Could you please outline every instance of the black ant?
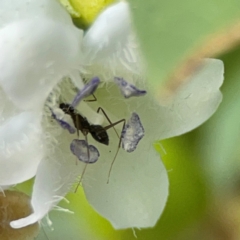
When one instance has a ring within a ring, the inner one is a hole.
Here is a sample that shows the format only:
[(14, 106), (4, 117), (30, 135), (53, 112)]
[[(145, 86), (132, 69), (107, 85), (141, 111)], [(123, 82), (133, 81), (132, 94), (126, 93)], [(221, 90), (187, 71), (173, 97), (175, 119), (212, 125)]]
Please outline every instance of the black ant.
[(59, 106), (63, 111), (65, 114), (69, 114), (71, 117), (74, 123), (76, 129), (82, 132), (82, 133), (85, 137), (89, 132), (96, 141), (105, 145), (108, 145), (109, 143), (109, 138), (107, 133), (105, 129), (100, 125), (94, 125), (89, 123), (86, 117), (83, 117), (81, 114), (77, 113), (76, 112), (74, 108), (69, 104), (63, 103), (62, 102)]
[[(87, 144), (87, 137), (88, 133), (90, 133), (94, 139), (98, 142), (102, 144), (107, 145), (109, 144), (109, 138), (107, 132), (108, 129), (113, 128), (120, 140), (119, 141), (118, 147), (109, 171), (108, 179), (107, 184), (109, 181), (110, 173), (114, 162), (116, 158), (121, 145), (121, 138), (114, 127), (116, 125), (122, 122), (123, 122), (123, 130), (124, 128), (126, 119), (122, 119), (114, 123), (111, 122), (104, 110), (100, 107), (98, 108), (97, 113), (102, 112), (108, 121), (109, 125), (104, 127), (100, 125), (95, 125), (88, 122), (87, 118), (76, 112), (76, 111), (70, 104), (64, 103), (60, 103), (59, 107), (64, 113), (70, 115), (77, 130), (79, 137), (79, 132), (80, 130), (85, 137), (86, 142)], [(87, 152), (88, 157), (87, 161), (82, 160), (87, 163), (93, 163), (96, 161), (91, 162), (90, 159), (90, 154), (89, 149), (88, 147)], [(79, 184), (80, 184), (83, 176), (86, 169), (86, 167), (85, 167), (82, 174)], [(96, 100), (95, 96), (94, 97)]]
[[(78, 92), (73, 101), (72, 104), (65, 103), (61, 103), (59, 107), (63, 112), (65, 114), (70, 115), (73, 122), (74, 126), (63, 117), (65, 116), (59, 116), (52, 110), (52, 115), (64, 129), (68, 129), (69, 133), (74, 133), (76, 128), (78, 137), (79, 137), (79, 131), (81, 131), (85, 138), (85, 141), (76, 139), (71, 142), (70, 148), (73, 154), (77, 156), (79, 160), (80, 160), (86, 163), (93, 163), (97, 161), (100, 154), (99, 153), (96, 147), (92, 145), (88, 145), (87, 136), (89, 132), (95, 140), (100, 143), (105, 145), (109, 145), (109, 139), (108, 135), (106, 131), (110, 128), (113, 128), (119, 139), (118, 147), (115, 155), (110, 167), (107, 184), (109, 181), (110, 175), (114, 161), (115, 161), (122, 142), (122, 148), (128, 152), (134, 151), (137, 145), (140, 140), (144, 135), (144, 130), (140, 121), (139, 117), (136, 113), (132, 113), (131, 117), (126, 124), (126, 120), (122, 119), (114, 123), (111, 122), (104, 110), (100, 107), (98, 108), (97, 113), (102, 112), (108, 121), (110, 125), (104, 127), (100, 125), (96, 125), (89, 123), (86, 117), (83, 116), (75, 110), (75, 108), (81, 100), (90, 95), (91, 95), (95, 98), (92, 100), (84, 100), (91, 102), (97, 100), (93, 93), (97, 88), (100, 82), (99, 77), (94, 77), (90, 82), (86, 84), (82, 90)], [(120, 78), (116, 78), (115, 80), (119, 86), (123, 95), (127, 98), (131, 96), (140, 96), (146, 94), (146, 91), (139, 90), (134, 86), (127, 83), (124, 79)], [(120, 137), (114, 126), (122, 122), (123, 124), (121, 133)], [(80, 184), (83, 176), (86, 169), (87, 165), (86, 165), (81, 176), (81, 178), (77, 187), (76, 190)]]

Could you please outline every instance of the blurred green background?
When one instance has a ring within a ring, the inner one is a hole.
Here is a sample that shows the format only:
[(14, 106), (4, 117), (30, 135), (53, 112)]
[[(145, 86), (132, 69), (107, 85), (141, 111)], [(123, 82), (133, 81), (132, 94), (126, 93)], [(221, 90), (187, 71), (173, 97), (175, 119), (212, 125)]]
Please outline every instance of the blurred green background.
[[(170, 182), (170, 193), (168, 202), (163, 214), (157, 225), (151, 229), (133, 229), (117, 231), (113, 229), (109, 223), (95, 212), (87, 202), (81, 189), (77, 194), (71, 193), (66, 197), (70, 200), (70, 204), (63, 202), (59, 205), (75, 212), (75, 214), (54, 211), (50, 212), (50, 218), (53, 222), (53, 232), (44, 220), (42, 224), (42, 228), (37, 240), (47, 239), (52, 240), (64, 239), (75, 240), (154, 240), (158, 239), (165, 240), (183, 240), (187, 239), (206, 240), (240, 240), (240, 106), (240, 49), (237, 43), (235, 48), (217, 58), (222, 59), (225, 65), (225, 81), (222, 89), (223, 101), (215, 115), (199, 128), (185, 135), (157, 143), (156, 147), (168, 171)], [(233, 22), (237, 22), (240, 15), (240, 2), (235, 0), (227, 1), (219, 0), (183, 1), (157, 1), (131, 0), (134, 22), (150, 67), (150, 79), (159, 85), (165, 78), (180, 62), (203, 42), (209, 34), (213, 35)], [(19, 190), (29, 191), (30, 183), (18, 186)], [(166, 153), (161, 149), (165, 149)]]

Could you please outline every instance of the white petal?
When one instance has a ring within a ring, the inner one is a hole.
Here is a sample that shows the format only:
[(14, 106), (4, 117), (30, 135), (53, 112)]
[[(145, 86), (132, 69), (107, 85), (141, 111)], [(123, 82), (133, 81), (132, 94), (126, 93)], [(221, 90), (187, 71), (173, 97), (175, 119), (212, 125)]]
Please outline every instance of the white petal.
[(22, 112), (13, 117), (11, 117), (1, 124), (0, 131), (0, 185), (7, 185), (16, 184), (24, 181), (29, 179), (35, 175), (37, 170), (38, 165), (43, 155), (43, 147), (41, 143), (41, 128), (40, 123), (41, 119), (41, 115), (35, 112)]
[(141, 59), (139, 55), (139, 48), (132, 30), (129, 6), (127, 2), (122, 1), (109, 7), (102, 13), (99, 16), (84, 37), (83, 44), (83, 49), (85, 56), (85, 63), (90, 65), (92, 70), (95, 75), (102, 76), (104, 81), (111, 80), (115, 76), (130, 77), (132, 73), (140, 74), (142, 71)]
[[(224, 70), (222, 61), (214, 59), (207, 59), (201, 69), (192, 76), (192, 78), (187, 85), (183, 86), (182, 88), (171, 102), (163, 103), (166, 105), (159, 105), (154, 101), (149, 92), (144, 97), (132, 98), (125, 102), (118, 89), (115, 86), (109, 87), (107, 92), (103, 89), (99, 89), (97, 93), (95, 94), (98, 99), (98, 106), (100, 103), (103, 107), (108, 108), (112, 115), (118, 117), (114, 120), (120, 119), (126, 116), (126, 112), (135, 111), (140, 115), (143, 125), (144, 126), (151, 125), (153, 129), (152, 141), (168, 138), (182, 134), (192, 130), (200, 125), (210, 117), (217, 109), (222, 99), (222, 95), (219, 89), (223, 82), (223, 72)], [(115, 107), (120, 105), (125, 104), (126, 110), (122, 107)], [(144, 89), (144, 86), (140, 86), (141, 89)]]
[[(89, 201), (97, 211), (111, 221), (115, 228), (140, 227), (153, 227), (161, 214), (165, 205), (168, 193), (168, 184), (167, 175), (164, 167), (156, 155), (151, 144), (156, 140), (169, 137), (189, 131), (203, 122), (212, 115), (221, 101), (221, 94), (219, 90), (223, 80), (223, 66), (221, 61), (213, 60), (206, 60), (204, 68), (194, 76), (192, 81), (180, 91), (178, 96), (174, 100), (174, 108), (172, 111), (172, 105), (168, 106), (160, 106), (154, 102), (149, 92), (146, 96), (131, 99), (124, 101), (118, 88), (112, 84), (107, 89), (101, 88), (95, 93), (98, 100), (96, 104), (91, 105), (96, 107), (100, 106), (104, 108), (110, 118), (113, 122), (123, 118), (129, 117), (131, 112), (135, 111), (139, 115), (145, 131), (145, 135), (139, 144), (135, 152), (131, 153), (126, 153), (121, 149), (115, 163), (111, 174), (110, 183), (106, 184), (110, 164), (114, 156), (118, 143), (113, 131), (110, 135), (110, 146), (105, 148), (98, 145), (100, 153), (100, 157), (98, 161), (95, 165), (89, 167), (86, 175), (84, 178), (84, 186), (87, 197)], [(182, 118), (178, 118), (180, 113)], [(119, 126), (117, 130), (122, 130)]]
[(89, 166), (83, 180), (85, 193), (90, 204), (103, 216), (109, 220), (115, 229), (120, 229), (134, 227), (140, 228), (153, 227), (159, 218), (165, 206), (168, 194), (168, 179), (167, 174), (158, 154), (157, 155), (152, 145), (148, 141), (148, 145), (144, 140), (145, 145), (139, 146), (135, 152), (131, 153), (125, 152), (121, 149), (112, 170), (109, 183), (107, 184), (109, 170), (111, 161), (113, 160), (113, 154), (109, 157), (109, 150), (115, 153), (117, 145), (117, 140), (108, 149), (99, 148), (101, 158), (93, 165)]
[[(63, 131), (62, 135), (58, 136), (57, 140), (51, 139), (50, 141), (49, 137), (52, 138), (49, 134), (46, 134), (46, 140), (49, 146), (47, 157), (40, 162), (35, 180), (31, 203), (33, 208), (33, 213), (25, 218), (19, 219), (11, 222), (11, 226), (14, 228), (21, 228), (36, 222), (42, 219), (59, 201), (63, 199), (66, 194), (70, 189), (73, 183), (76, 179), (82, 172), (83, 165), (78, 160), (78, 164), (76, 166), (76, 159), (74, 155), (70, 152), (70, 144), (73, 137), (67, 131)], [(54, 123), (59, 130), (60, 128), (57, 123)], [(53, 128), (53, 132), (57, 130)]]
[(71, 17), (58, 1), (54, 0), (40, 0), (42, 1), (36, 0), (1, 0), (0, 17), (0, 28), (12, 22), (25, 19), (26, 18), (32, 18), (41, 17), (51, 18), (59, 22), (65, 23), (72, 24)]
[(65, 76), (68, 75), (77, 68), (80, 60), (80, 44), (82, 36), (82, 31), (74, 27), (43, 18), (39, 18), (34, 20), (31, 19), (12, 23), (0, 30), (0, 73), (0, 83), (9, 97), (19, 108), (26, 109), (35, 108), (43, 103), (55, 84)]
[(197, 127), (210, 118), (211, 116), (217, 109), (222, 100), (222, 95), (219, 89), (223, 82), (224, 76), (223, 77), (224, 69), (223, 62), (219, 60), (213, 59), (206, 59), (202, 68), (191, 77), (188, 84), (183, 86), (176, 95), (173, 100), (166, 105), (160, 106), (159, 110), (158, 119), (158, 124), (156, 127), (159, 134), (159, 139), (164, 139), (183, 134)]
[[(129, 106), (123, 98), (118, 88), (112, 84), (108, 89), (100, 88), (95, 94), (98, 100), (95, 107), (101, 106), (104, 109), (111, 120), (113, 122), (130, 116), (131, 108), (135, 110), (139, 115), (145, 131), (145, 135), (134, 152), (128, 153), (121, 149), (120, 150), (112, 170), (109, 185), (107, 183), (110, 166), (116, 152), (119, 140), (112, 128), (108, 130), (110, 142), (109, 146), (105, 146), (91, 142), (99, 149), (100, 157), (97, 163), (89, 166), (83, 180), (85, 193), (89, 202), (98, 212), (109, 220), (116, 229), (135, 227), (150, 227), (154, 226), (162, 213), (168, 196), (168, 180), (166, 171), (160, 159), (160, 157), (155, 151), (153, 145), (154, 140), (157, 140), (157, 133), (155, 124), (156, 110), (151, 107), (151, 103), (147, 97), (140, 97), (127, 101), (131, 104)], [(115, 126), (120, 133), (123, 124)], [(95, 104), (90, 105), (95, 106)]]

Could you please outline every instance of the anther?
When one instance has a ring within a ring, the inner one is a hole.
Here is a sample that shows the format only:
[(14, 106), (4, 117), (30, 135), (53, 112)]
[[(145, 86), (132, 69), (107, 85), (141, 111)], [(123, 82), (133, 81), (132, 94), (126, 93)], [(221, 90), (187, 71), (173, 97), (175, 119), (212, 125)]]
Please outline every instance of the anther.
[(71, 152), (81, 161), (85, 163), (92, 164), (90, 163), (95, 163), (98, 159), (100, 155), (98, 149), (92, 145), (88, 145), (86, 141), (84, 140), (74, 139), (71, 144), (70, 147)]
[(144, 135), (144, 129), (142, 125), (139, 117), (137, 113), (133, 112), (131, 117), (127, 122), (125, 125), (124, 129), (123, 129), (121, 137), (122, 137), (122, 147), (125, 151), (130, 152), (134, 151), (136, 148), (139, 142), (142, 138)]
[(98, 86), (100, 82), (100, 79), (97, 77), (93, 77), (91, 81), (84, 86), (83, 89), (80, 90), (75, 97), (71, 105), (71, 107), (75, 108), (83, 98), (87, 97), (92, 94), (94, 93)]
[(147, 92), (145, 90), (141, 90), (136, 87), (133, 85), (129, 83), (125, 80), (124, 79), (119, 77), (115, 77), (114, 80), (115, 82), (118, 86), (119, 87), (122, 94), (125, 98), (129, 98), (135, 96), (135, 97), (138, 96), (142, 96), (146, 94)]
[(70, 116), (66, 114), (59, 108), (52, 108), (54, 109), (50, 109), (51, 113), (52, 113), (52, 117), (56, 120), (63, 129), (67, 129), (68, 130), (70, 134), (74, 134), (76, 131), (76, 129), (74, 125), (73, 121)]

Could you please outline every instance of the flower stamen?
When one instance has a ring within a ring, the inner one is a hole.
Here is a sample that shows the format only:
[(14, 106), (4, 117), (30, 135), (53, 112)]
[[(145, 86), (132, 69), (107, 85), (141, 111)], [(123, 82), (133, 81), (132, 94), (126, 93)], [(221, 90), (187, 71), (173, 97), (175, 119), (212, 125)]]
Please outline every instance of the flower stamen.
[(117, 85), (119, 88), (122, 94), (125, 98), (129, 98), (135, 96), (135, 97), (138, 96), (142, 96), (146, 94), (147, 92), (145, 90), (141, 90), (139, 89), (135, 86), (129, 83), (125, 80), (124, 79), (119, 77), (115, 77), (114, 80)]
[(121, 132), (121, 136), (118, 147), (117, 151), (111, 164), (110, 167), (108, 175), (108, 179), (107, 183), (109, 183), (110, 176), (112, 168), (117, 156), (119, 150), (121, 145), (124, 150), (128, 152), (131, 152), (135, 150), (139, 142), (142, 138), (144, 135), (144, 129), (140, 121), (138, 114), (134, 113), (132, 113), (132, 115), (130, 119), (128, 120), (127, 124), (125, 124), (126, 120), (124, 120), (124, 122), (123, 127)]
[(52, 112), (52, 117), (56, 120), (63, 129), (67, 129), (68, 130), (70, 134), (74, 134), (76, 131), (76, 129), (73, 122), (72, 118), (68, 115), (63, 112), (65, 111), (61, 111), (63, 110), (59, 108), (55, 108), (51, 109), (50, 107), (51, 114)]
[[(91, 145), (88, 145), (86, 141), (84, 140), (74, 139), (70, 145), (70, 149), (73, 154), (81, 161), (85, 163), (91, 163), (89, 164), (95, 163), (98, 159), (100, 155), (98, 150), (95, 146)], [(88, 153), (89, 150), (89, 155)]]
[(140, 140), (143, 138), (144, 134), (144, 129), (142, 125), (138, 114), (134, 112), (133, 111), (131, 118), (129, 119), (122, 132), (121, 139), (122, 137), (122, 147), (125, 151), (130, 152), (134, 151), (136, 148)]
[(88, 96), (93, 94), (97, 88), (100, 82), (100, 79), (97, 77), (93, 77), (91, 81), (84, 86), (83, 89), (80, 90), (75, 97), (71, 105), (74, 109), (76, 107), (83, 98), (88, 97)]

